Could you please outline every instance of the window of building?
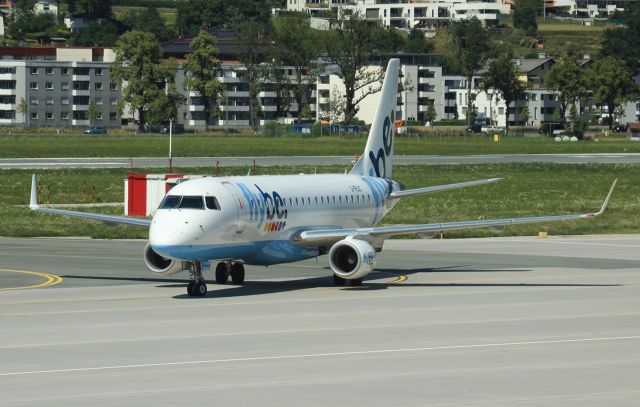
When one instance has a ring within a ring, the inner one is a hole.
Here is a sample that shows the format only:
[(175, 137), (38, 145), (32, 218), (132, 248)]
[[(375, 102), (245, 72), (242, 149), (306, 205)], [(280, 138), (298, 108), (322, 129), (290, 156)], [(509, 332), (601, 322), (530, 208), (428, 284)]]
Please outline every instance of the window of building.
[(61, 112), (61, 120), (69, 120), (69, 113), (67, 112)]
[(61, 90), (69, 90), (69, 82), (61, 82)]
[(110, 120), (117, 120), (117, 112), (110, 112)]
[(115, 106), (116, 106), (117, 102), (117, 98), (110, 98), (110, 105)]
[(102, 91), (103, 89), (103, 83), (100, 82), (96, 82), (95, 85), (95, 90)]
[(36, 67), (31, 67), (30, 70), (31, 75), (38, 75), (38, 68)]
[(95, 68), (95, 75), (98, 76), (102, 76), (103, 74), (103, 68)]
[(69, 103), (69, 97), (65, 96), (64, 96), (62, 97), (61, 98), (61, 105), (68, 105)]
[(103, 115), (102, 112), (98, 112), (96, 115), (95, 119), (97, 120), (101, 120), (103, 119)]
[(38, 119), (38, 115), (37, 112), (31, 112), (30, 116), (31, 118), (31, 120), (36, 120)]
[(46, 89), (49, 90), (53, 90), (54, 88), (53, 82), (46, 82)]
[(499, 107), (498, 112), (499, 115), (503, 115), (504, 113), (504, 109), (503, 107)]
[(54, 73), (54, 68), (52, 67), (46, 67), (45, 70), (45, 74), (48, 75), (53, 75)]
[(111, 82), (110, 85), (110, 89), (111, 91), (115, 91), (118, 90), (118, 86), (117, 83), (113, 82)]
[(53, 113), (51, 112), (46, 112), (45, 115), (45, 119), (48, 120), (53, 120)]
[(53, 105), (54, 101), (54, 98), (52, 97), (47, 97), (46, 100), (46, 104), (49, 105)]
[(101, 97), (95, 97), (94, 100), (95, 100), (95, 104), (98, 105), (102, 105), (103, 103), (103, 98)]
[(38, 88), (38, 83), (36, 82), (30, 82), (30, 89), (35, 90), (39, 89)]
[(65, 67), (61, 68), (61, 71), (62, 75), (69, 75), (69, 70), (70, 72), (69, 68), (63, 68)]
[(30, 104), (33, 105), (38, 105), (38, 99), (35, 97), (31, 97), (30, 100)]

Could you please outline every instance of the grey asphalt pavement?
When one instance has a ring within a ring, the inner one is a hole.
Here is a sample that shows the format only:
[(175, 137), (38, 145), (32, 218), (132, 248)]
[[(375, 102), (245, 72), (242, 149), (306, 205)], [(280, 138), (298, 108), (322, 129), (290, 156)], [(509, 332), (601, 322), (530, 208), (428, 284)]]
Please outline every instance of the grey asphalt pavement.
[[(546, 163), (597, 163), (636, 164), (640, 163), (640, 153), (603, 153), (601, 154), (515, 154), (493, 155), (445, 156), (426, 155), (412, 156), (394, 156), (394, 165), (429, 164), (456, 164), (525, 163), (539, 162)], [(0, 169), (8, 169), (87, 168), (159, 168), (168, 166), (168, 158), (154, 157), (121, 158), (28, 158), (0, 159)], [(299, 166), (303, 165), (316, 166), (339, 165), (351, 165), (354, 156), (275, 156), (271, 157), (173, 157), (173, 167), (215, 167), (218, 161), (221, 167), (252, 167), (254, 160), (258, 166)]]
[[(640, 394), (640, 235), (612, 235), (538, 238), (532, 237), (479, 239), (388, 241), (379, 258), (378, 271), (368, 276), (362, 288), (333, 288), (325, 258), (282, 266), (248, 268), (245, 287), (211, 284), (206, 298), (189, 298), (185, 292), (183, 276), (159, 280), (146, 270), (141, 257), (144, 242), (77, 239), (34, 239), (0, 238), (0, 393), (2, 406), (223, 405), (264, 406), (302, 405), (309, 406), (426, 406), (637, 405)], [(20, 286), (41, 286), (16, 290)]]

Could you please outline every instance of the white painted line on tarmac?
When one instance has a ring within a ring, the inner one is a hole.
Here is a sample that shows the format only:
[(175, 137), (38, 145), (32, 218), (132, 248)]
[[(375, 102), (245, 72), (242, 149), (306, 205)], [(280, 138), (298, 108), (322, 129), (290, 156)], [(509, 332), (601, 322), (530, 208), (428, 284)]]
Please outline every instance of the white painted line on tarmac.
[(349, 356), (383, 354), (437, 351), (508, 347), (528, 345), (538, 345), (605, 342), (632, 340), (640, 340), (640, 335), (630, 336), (586, 338), (551, 340), (494, 343), (427, 347), (387, 349), (358, 351), (287, 355), (266, 356), (239, 358), (217, 359), (190, 361), (184, 361), (121, 365), (42, 370), (0, 373), (0, 377), (63, 373), (117, 370), (158, 367), (216, 364), (240, 362), (285, 360), (298, 359), (323, 358), (342, 356)]

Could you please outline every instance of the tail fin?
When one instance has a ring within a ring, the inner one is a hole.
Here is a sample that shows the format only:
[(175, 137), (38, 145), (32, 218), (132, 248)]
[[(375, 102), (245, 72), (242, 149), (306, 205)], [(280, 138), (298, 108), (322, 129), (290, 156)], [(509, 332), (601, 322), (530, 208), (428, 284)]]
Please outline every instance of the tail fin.
[(390, 59), (387, 67), (381, 92), (380, 100), (372, 123), (364, 153), (349, 173), (359, 175), (372, 176), (384, 178), (391, 178), (392, 174), (393, 155), (395, 132), (395, 127), (394, 123), (397, 100), (398, 89), (399, 59)]

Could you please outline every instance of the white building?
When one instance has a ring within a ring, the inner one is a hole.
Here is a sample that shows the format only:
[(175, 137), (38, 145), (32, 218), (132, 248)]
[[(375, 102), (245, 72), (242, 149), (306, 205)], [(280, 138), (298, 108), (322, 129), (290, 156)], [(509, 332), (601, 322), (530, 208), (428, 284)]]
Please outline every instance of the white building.
[(34, 9), (36, 14), (51, 14), (57, 17), (58, 11), (58, 1), (53, 1), (41, 0), (36, 2)]

